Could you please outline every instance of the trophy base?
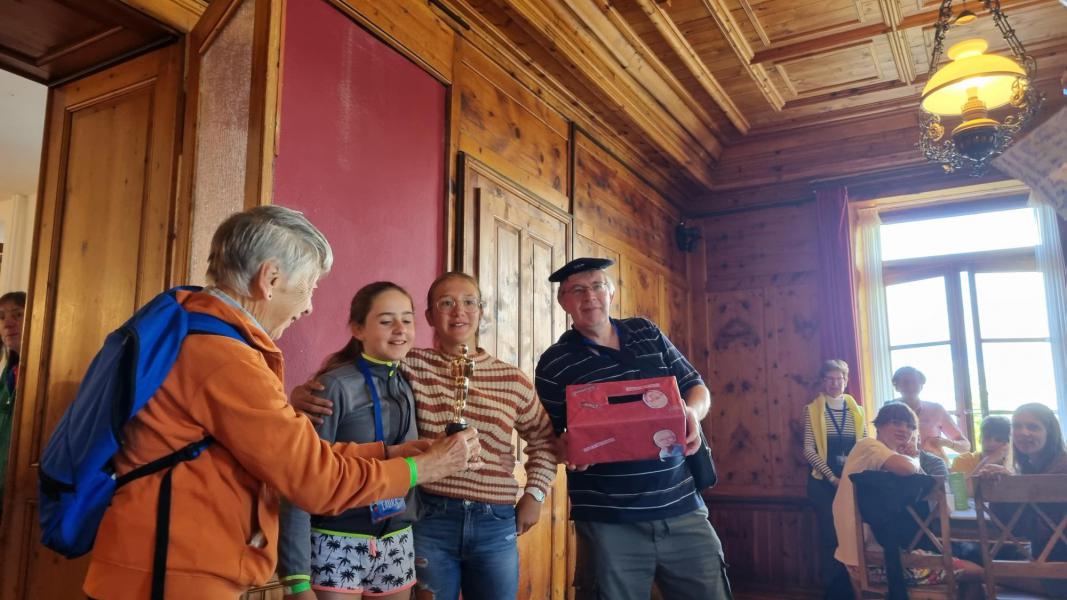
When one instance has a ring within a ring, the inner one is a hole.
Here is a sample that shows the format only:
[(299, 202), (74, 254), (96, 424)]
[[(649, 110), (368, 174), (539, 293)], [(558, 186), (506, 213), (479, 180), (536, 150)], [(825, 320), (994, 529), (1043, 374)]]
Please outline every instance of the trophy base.
[(468, 428), (468, 424), (464, 422), (453, 422), (446, 425), (445, 431), (446, 435), (452, 435)]

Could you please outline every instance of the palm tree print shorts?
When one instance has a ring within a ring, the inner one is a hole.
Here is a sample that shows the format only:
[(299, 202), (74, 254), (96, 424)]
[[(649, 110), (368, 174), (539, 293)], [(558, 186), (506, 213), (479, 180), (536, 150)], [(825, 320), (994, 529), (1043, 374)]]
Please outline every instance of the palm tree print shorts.
[(377, 538), (373, 536), (312, 528), (311, 533), (311, 585), (313, 589), (344, 593), (359, 593), (365, 596), (386, 595), (412, 587), (415, 583), (414, 555), (411, 526)]

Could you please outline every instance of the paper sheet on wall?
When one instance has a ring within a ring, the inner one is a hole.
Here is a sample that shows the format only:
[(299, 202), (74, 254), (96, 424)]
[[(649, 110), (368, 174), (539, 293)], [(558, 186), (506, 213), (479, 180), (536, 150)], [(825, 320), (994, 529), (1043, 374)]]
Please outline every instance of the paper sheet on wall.
[(994, 160), (994, 165), (1004, 173), (1022, 181), (1032, 189), (1037, 191), (1054, 206), (1062, 217), (1067, 219), (1067, 108), (1060, 108), (1058, 112), (1014, 144), (1003, 154)]

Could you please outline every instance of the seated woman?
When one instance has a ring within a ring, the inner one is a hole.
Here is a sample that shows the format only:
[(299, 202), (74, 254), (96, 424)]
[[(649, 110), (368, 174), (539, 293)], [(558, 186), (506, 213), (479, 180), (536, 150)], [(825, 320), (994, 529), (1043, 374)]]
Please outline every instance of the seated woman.
[[(1023, 475), (1048, 474), (1067, 475), (1067, 450), (1060, 425), (1054, 413), (1047, 406), (1037, 403), (1029, 403), (1021, 406), (1014, 412), (1012, 419), (1012, 441), (1016, 472)], [(1052, 537), (1053, 529), (1032, 510), (1026, 510), (1014, 529), (1015, 533), (1032, 541), (1033, 550), (1043, 549)], [(1033, 580), (1010, 581), (1010, 585), (1039, 593), (1051, 594), (1055, 597), (1067, 597), (1067, 580), (1050, 580), (1041, 580), (1035, 587)], [(1011, 476), (1011, 471), (1006, 467), (998, 464), (988, 463), (975, 472), (975, 476)], [(1053, 522), (1058, 523), (1067, 510), (1067, 504), (1041, 504), (1042, 509)], [(1067, 544), (1061, 541), (1051, 550), (1048, 561), (1067, 562)], [(1014, 513), (1015, 505), (991, 505), (993, 512), (1003, 519), (1008, 518)]]
[[(919, 452), (914, 434), (917, 427), (917, 417), (906, 404), (890, 403), (882, 407), (874, 421), (876, 437), (863, 439), (857, 442), (845, 463), (837, 493), (833, 503), (834, 522), (838, 540), (838, 547), (834, 557), (847, 567), (854, 581), (858, 578), (859, 553), (864, 550), (857, 545), (854, 487), (849, 475), (870, 470), (882, 470), (903, 476), (921, 473), (918, 461)], [(954, 558), (957, 579), (962, 583), (980, 580), (982, 571), (978, 565)], [(938, 583), (943, 579), (944, 573), (928, 572), (923, 574), (913, 573), (912, 579), (925, 583)]]
[(807, 495), (815, 510), (819, 532), (819, 550), (820, 578), (826, 591), (825, 598), (848, 597), (851, 593), (846, 570), (832, 557), (837, 545), (831, 508), (846, 459), (856, 442), (866, 436), (866, 425), (862, 409), (849, 394), (845, 393), (849, 371), (847, 363), (841, 360), (827, 360), (821, 368), (818, 377), (819, 393), (805, 411), (803, 446), (804, 456), (811, 467), (807, 482)]
[(970, 450), (970, 444), (945, 408), (938, 403), (921, 400), (919, 396), (926, 382), (926, 377), (922, 372), (912, 366), (906, 366), (896, 370), (891, 381), (901, 396), (893, 401), (904, 403), (917, 415), (921, 449), (936, 455), (942, 459), (947, 459), (943, 448), (950, 447), (956, 452), (966, 452)]
[[(329, 356), (315, 378), (324, 386), (322, 396), (331, 400), (335, 409), (316, 428), (321, 438), (329, 442), (385, 443), (388, 447), (416, 440), (414, 397), (410, 385), (397, 368), (410, 349), (415, 336), (413, 303), (407, 292), (392, 282), (376, 282), (359, 289), (350, 304), (349, 323), (352, 337), (344, 348)], [(365, 595), (383, 599), (408, 598), (415, 581), (414, 557), (410, 512), (405, 509), (413, 501), (410, 490), (407, 496), (348, 510), (336, 516), (313, 516), (290, 504), (283, 505), (279, 554), (279, 579), (287, 587), (287, 598), (299, 598), (309, 585), (316, 594), (304, 593), (304, 597), (357, 599)]]
[(1011, 449), (1011, 423), (1005, 416), (989, 416), (984, 419), (981, 425), (981, 451), (975, 451), (961, 454), (954, 459), (950, 471), (962, 473), (968, 477), (968, 488), (973, 491), (973, 482), (970, 478), (975, 473), (979, 471), (987, 464), (999, 465), (1010, 471), (1013, 459)]

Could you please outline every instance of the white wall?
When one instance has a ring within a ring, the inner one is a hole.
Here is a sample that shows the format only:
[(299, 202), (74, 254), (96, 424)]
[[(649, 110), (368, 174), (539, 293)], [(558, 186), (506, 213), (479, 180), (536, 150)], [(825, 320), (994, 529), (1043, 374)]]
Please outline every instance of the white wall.
[(29, 273), (35, 212), (35, 199), (23, 194), (14, 194), (0, 200), (0, 242), (4, 243), (2, 262), (0, 262), (0, 295), (9, 291), (26, 291), (29, 283)]
[(44, 86), (0, 69), (0, 240), (4, 245), (3, 259), (0, 263), (0, 294), (17, 290), (26, 290), (29, 282), (36, 195), (48, 89)]

